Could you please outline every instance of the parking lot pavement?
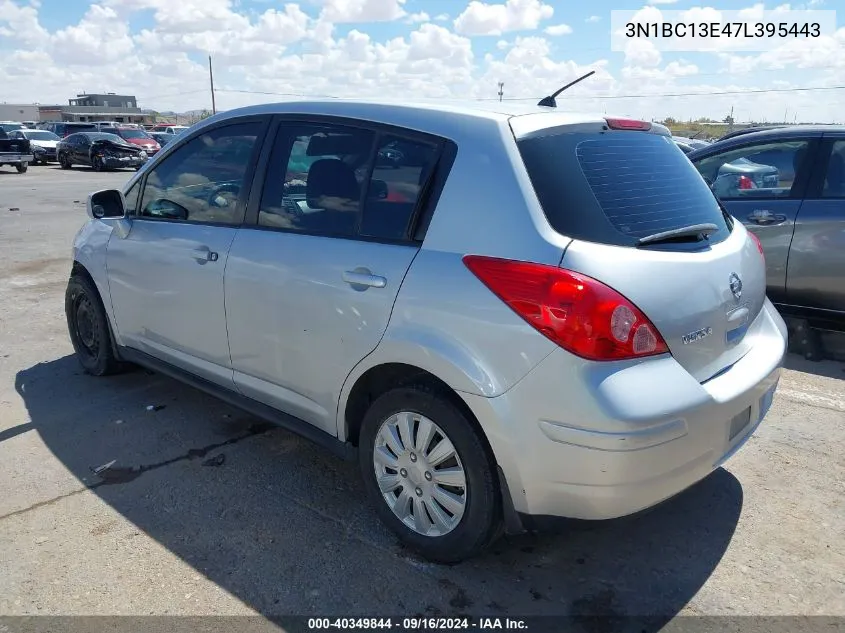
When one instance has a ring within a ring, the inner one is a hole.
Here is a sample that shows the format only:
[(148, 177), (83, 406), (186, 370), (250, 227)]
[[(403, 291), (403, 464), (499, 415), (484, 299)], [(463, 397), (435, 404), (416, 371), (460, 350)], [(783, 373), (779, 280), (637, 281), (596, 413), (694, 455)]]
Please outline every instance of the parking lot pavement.
[[(479, 614), (503, 616), (587, 614), (712, 615), (845, 614), (845, 367), (833, 362), (812, 363), (790, 356), (773, 408), (754, 438), (726, 467), (655, 511), (632, 519), (571, 527), (562, 533), (507, 539), (478, 559), (450, 567), (424, 563), (400, 548), (365, 504), (356, 469), (283, 430), (275, 429), (196, 391), (142, 370), (104, 380), (84, 376), (72, 357), (62, 310), (72, 237), (85, 220), (84, 199), (90, 190), (119, 185), (131, 172), (98, 174), (83, 168), (32, 167), (26, 174), (0, 173), (0, 486), (0, 614), (27, 614)], [(94, 475), (91, 468), (116, 460), (105, 477)]]

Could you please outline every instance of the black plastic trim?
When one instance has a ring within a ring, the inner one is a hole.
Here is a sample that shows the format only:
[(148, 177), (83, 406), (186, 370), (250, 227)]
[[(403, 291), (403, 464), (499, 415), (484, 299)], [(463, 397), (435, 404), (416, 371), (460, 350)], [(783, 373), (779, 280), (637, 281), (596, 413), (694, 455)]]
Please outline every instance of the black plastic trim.
[(357, 448), (348, 442), (344, 442), (301, 419), (273, 408), (214, 383), (133, 348), (120, 347), (120, 355), (122, 359), (168, 376), (202, 391), (258, 417), (299, 435), (320, 445), (339, 457), (351, 461), (357, 459)]

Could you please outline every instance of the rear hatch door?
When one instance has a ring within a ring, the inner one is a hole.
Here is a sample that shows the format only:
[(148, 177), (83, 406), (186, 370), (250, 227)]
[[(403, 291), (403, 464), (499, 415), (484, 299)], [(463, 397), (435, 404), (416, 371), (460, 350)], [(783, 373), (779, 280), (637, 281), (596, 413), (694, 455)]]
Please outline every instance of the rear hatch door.
[(696, 379), (703, 382), (739, 360), (753, 346), (755, 323), (765, 300), (765, 263), (757, 246), (741, 224), (726, 214), (703, 179), (670, 137), (644, 130), (616, 130), (600, 125), (536, 130), (516, 140), (544, 213), (555, 231), (574, 239), (565, 253), (560, 266), (595, 278), (626, 296), (655, 324), (676, 360)]

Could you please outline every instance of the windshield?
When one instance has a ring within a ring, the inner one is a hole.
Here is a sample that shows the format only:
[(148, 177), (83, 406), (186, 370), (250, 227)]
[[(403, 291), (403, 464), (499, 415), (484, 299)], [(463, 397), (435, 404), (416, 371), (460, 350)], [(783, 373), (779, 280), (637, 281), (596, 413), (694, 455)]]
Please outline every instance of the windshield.
[(125, 139), (146, 139), (150, 138), (148, 134), (142, 130), (126, 128), (121, 128), (118, 134)]
[(60, 137), (52, 132), (39, 130), (40, 131), (28, 131), (24, 132), (24, 136), (28, 139), (32, 140), (51, 141), (56, 141), (60, 140)]
[(0, 129), (7, 131), (11, 131), (20, 129), (24, 129), (22, 125), (17, 123), (0, 123)]
[(93, 141), (105, 140), (110, 141), (116, 143), (125, 144), (125, 141), (120, 137), (114, 134), (104, 133), (91, 133), (87, 136)]
[(557, 232), (576, 239), (622, 246), (636, 246), (640, 238), (697, 224), (715, 224), (719, 230), (710, 236), (709, 243), (716, 243), (726, 238), (730, 230), (714, 195), (691, 163), (670, 137), (642, 132), (620, 131), (597, 133), (556, 133), (519, 140), (518, 146), (537, 197), (549, 222)]

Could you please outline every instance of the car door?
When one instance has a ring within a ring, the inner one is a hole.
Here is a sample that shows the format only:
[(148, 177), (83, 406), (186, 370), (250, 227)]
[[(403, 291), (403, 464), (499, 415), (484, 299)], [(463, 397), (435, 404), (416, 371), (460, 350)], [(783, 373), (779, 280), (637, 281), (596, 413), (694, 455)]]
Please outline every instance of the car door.
[(373, 166), (378, 151), (395, 140), (394, 135), (351, 123), (281, 121), (268, 154), (262, 197), (253, 199), (245, 228), (237, 234), (230, 253), (225, 286), (227, 320), (235, 383), (242, 394), (298, 417), (335, 436), (337, 432), (336, 409), (342, 384), (355, 365), (376, 348), (385, 331), (399, 287), (420, 246), (409, 237), (413, 218), (425, 200), (422, 192), (440, 150), (439, 140), (412, 135), (404, 141), (418, 148), (425, 158), (417, 163), (382, 169)]
[(230, 246), (241, 224), (255, 163), (266, 132), (267, 118), (251, 118), (222, 123), (197, 134), (184, 145), (148, 169), (134, 214), (129, 219), (130, 231), (113, 231), (108, 248), (107, 265), (112, 302), (118, 331), (123, 344), (156, 357), (211, 381), (233, 388), (224, 309), (223, 277)]
[(809, 176), (809, 167), (819, 146), (817, 137), (768, 137), (764, 140), (753, 140), (693, 156), (693, 163), (731, 214), (742, 222), (752, 232), (758, 236), (764, 248), (767, 266), (767, 294), (774, 303), (786, 302), (786, 280), (788, 259), (796, 218), (801, 208)]
[(845, 318), (845, 136), (825, 134), (820, 153), (820, 158), (814, 170), (808, 193), (797, 218), (789, 259), (786, 287), (787, 301), (789, 305), (832, 311), (831, 317)]
[(75, 138), (72, 146), (73, 160), (76, 163), (90, 165), (90, 151), (91, 143), (90, 138), (85, 134), (81, 133), (79, 134), (73, 135)]

